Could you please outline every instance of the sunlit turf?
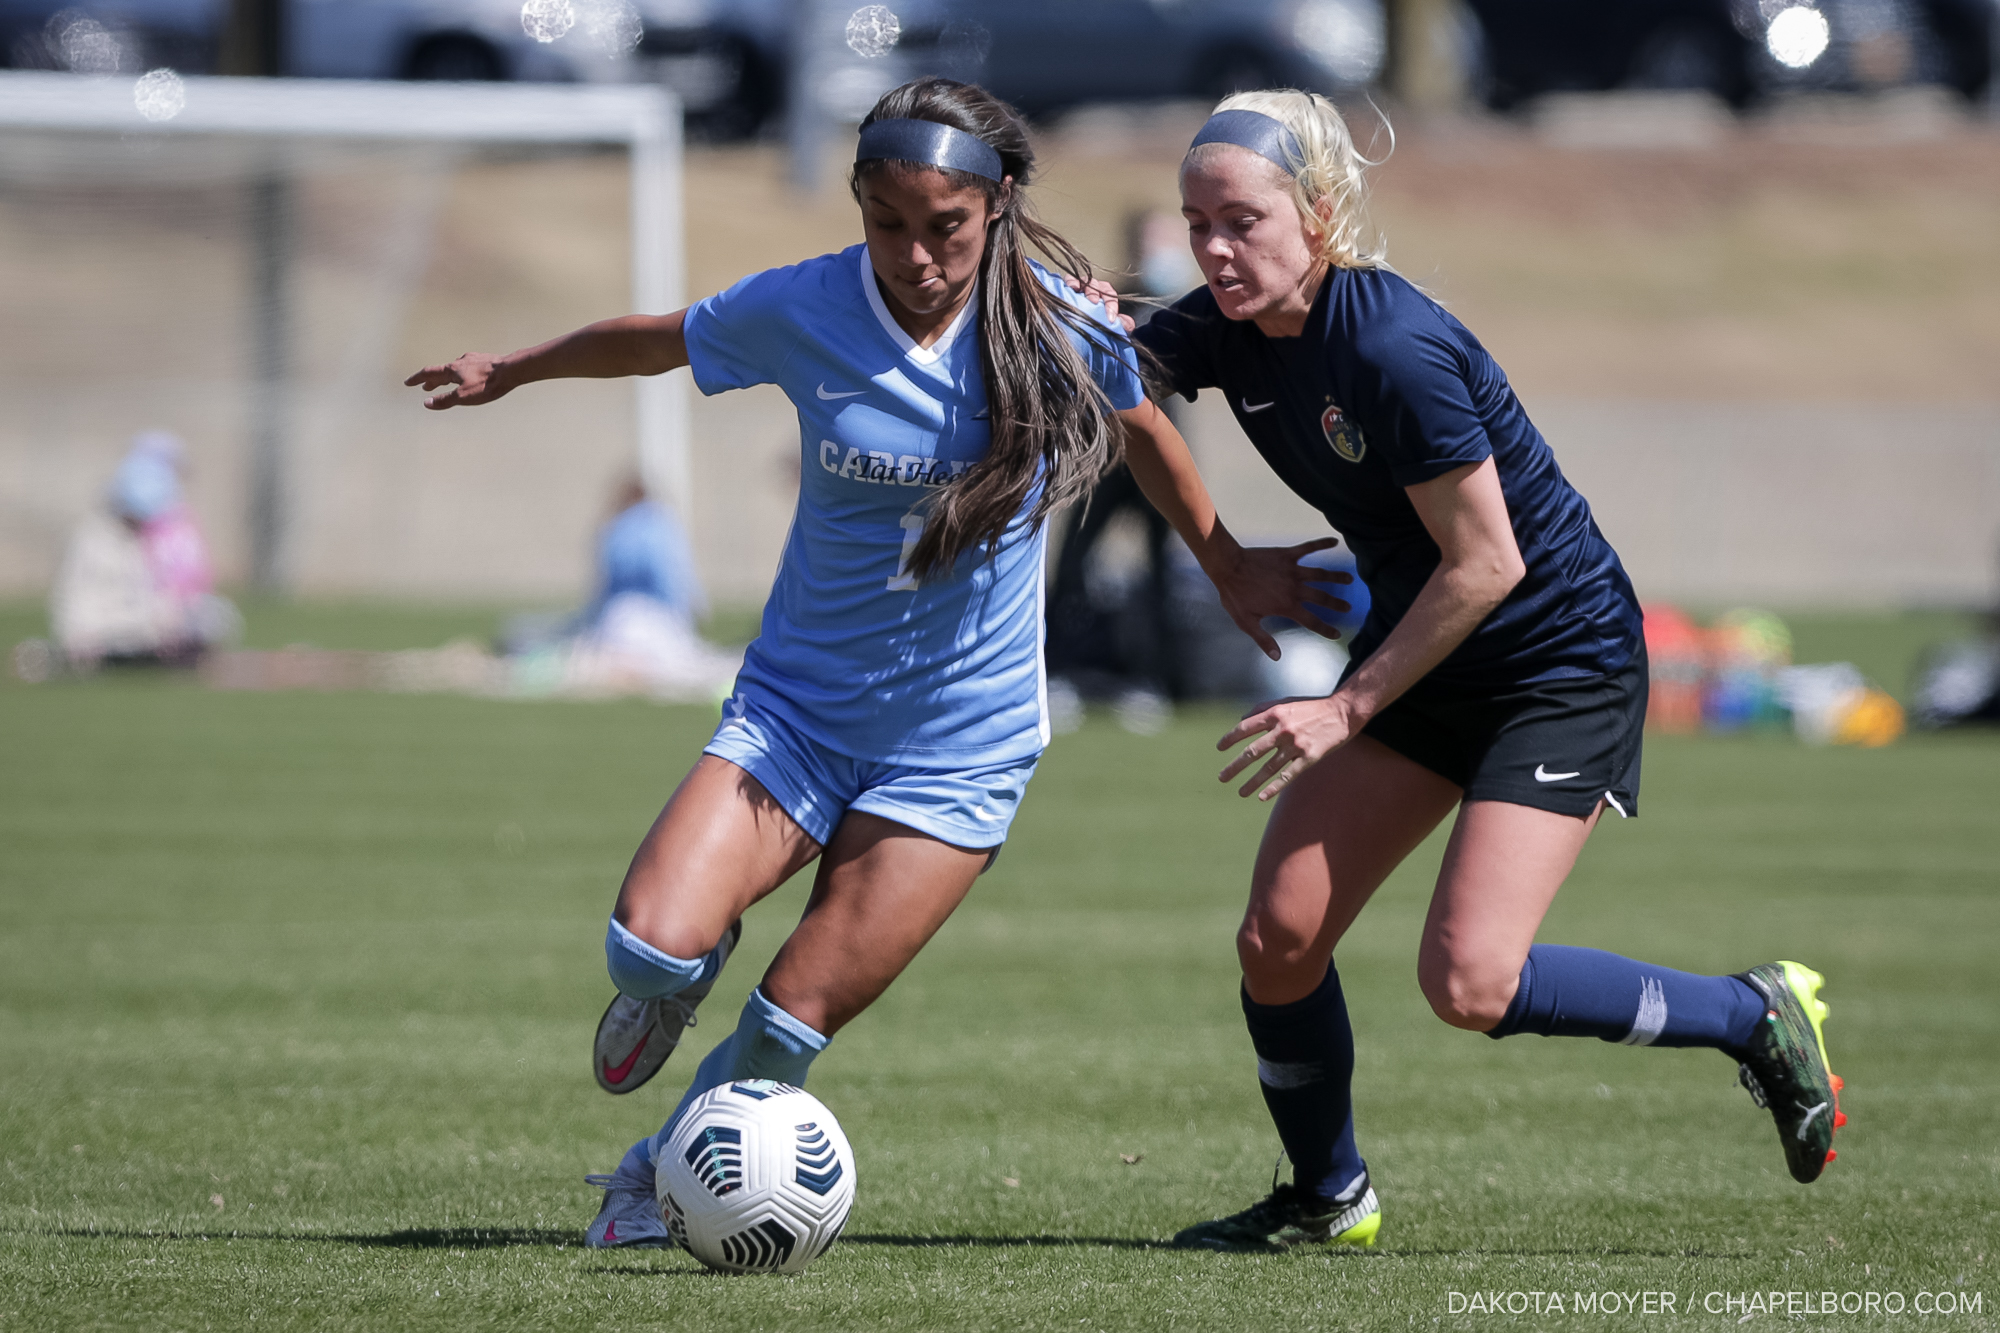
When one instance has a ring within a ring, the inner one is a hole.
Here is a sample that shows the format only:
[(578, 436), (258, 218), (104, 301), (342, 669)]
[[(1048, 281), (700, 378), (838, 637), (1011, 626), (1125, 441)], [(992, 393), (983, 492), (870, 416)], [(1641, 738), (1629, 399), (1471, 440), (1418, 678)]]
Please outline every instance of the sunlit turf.
[(598, 1197), (580, 1181), (656, 1125), (692, 1060), (721, 1035), (803, 901), (797, 884), (760, 906), (687, 1051), (641, 1094), (606, 1098), (585, 1070), (590, 1029), (609, 994), (600, 951), (605, 909), (638, 834), (708, 734), (702, 710), (337, 695), (250, 696), (119, 677), (0, 694), (0, 1328), (1185, 1329), (1733, 1325), (1739, 1316), (1453, 1316), (1452, 1291), (1668, 1292), (1845, 1291), (1983, 1293), (1983, 1311), (1950, 1327), (2000, 1323), (1992, 1245), (2000, 1230), (2000, 992), (1991, 953), (2000, 933), (2000, 735), (1915, 738), (1885, 751), (1807, 750), (1782, 737), (1650, 742), (1641, 819), (1601, 830), (1542, 934), (1708, 971), (1794, 956), (1827, 973), (1832, 1058), (1849, 1083), (1839, 1162), (1812, 1188), (1788, 1180), (1773, 1129), (1717, 1055), (1532, 1038), (1496, 1043), (1444, 1028), (1414, 984), (1414, 946), (1438, 846), (1428, 845), (1385, 889), (1340, 953), (1359, 1036), (1359, 1130), (1387, 1210), (1381, 1249), (1369, 1254), (1187, 1255), (1158, 1247), (1177, 1228), (1260, 1195), (1276, 1154), (1237, 1005), (1231, 936), (1261, 815), (1213, 783), (1223, 711), (1196, 711), (1150, 740), (1097, 721), (1050, 751), (1003, 859), (909, 973), (820, 1060), (811, 1080), (856, 1144), (861, 1192), (846, 1241), (798, 1279), (718, 1279), (679, 1254), (584, 1252), (577, 1243)]

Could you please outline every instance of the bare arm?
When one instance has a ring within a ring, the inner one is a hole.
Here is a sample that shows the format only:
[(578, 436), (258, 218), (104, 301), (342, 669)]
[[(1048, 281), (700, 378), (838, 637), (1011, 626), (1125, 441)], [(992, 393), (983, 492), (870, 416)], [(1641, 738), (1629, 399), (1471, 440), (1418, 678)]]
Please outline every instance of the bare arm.
[(1125, 426), (1126, 459), (1144, 495), (1181, 536), (1216, 587), (1232, 620), (1274, 660), (1281, 655), (1277, 644), (1260, 623), (1265, 616), (1285, 616), (1337, 639), (1338, 633), (1306, 609), (1310, 605), (1345, 612), (1349, 605), (1311, 585), (1315, 582), (1350, 582), (1351, 575), (1300, 565), (1303, 556), (1339, 544), (1331, 537), (1286, 548), (1243, 548), (1223, 526), (1182, 436), (1158, 405), (1147, 401), (1119, 414)]
[(1329, 698), (1281, 702), (1249, 715), (1217, 744), (1225, 750), (1249, 738), (1252, 742), (1219, 775), (1225, 783), (1267, 755), (1269, 760), (1238, 792), (1271, 800), (1293, 777), (1361, 731), (1368, 721), (1428, 673), (1471, 634), (1521, 580), (1524, 571), (1494, 463), (1490, 457), (1406, 489), (1416, 511), (1440, 549), (1441, 559), (1408, 611), (1368, 660)]
[(450, 363), (426, 367), (405, 380), (406, 385), (444, 391), (427, 398), (424, 405), (431, 410), (492, 402), (525, 383), (554, 378), (607, 378), (660, 374), (689, 364), (683, 328), (686, 310), (662, 316), (632, 315), (597, 322), (539, 345), (498, 357), (481, 353), (466, 353)]

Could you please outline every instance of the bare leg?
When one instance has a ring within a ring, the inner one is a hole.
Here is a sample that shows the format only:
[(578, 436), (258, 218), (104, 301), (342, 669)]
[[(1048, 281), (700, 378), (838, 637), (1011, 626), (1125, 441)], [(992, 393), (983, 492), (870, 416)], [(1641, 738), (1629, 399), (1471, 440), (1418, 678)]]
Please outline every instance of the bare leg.
[(1420, 986), (1438, 1016), (1454, 1026), (1483, 1033), (1500, 1024), (1515, 993), (1523, 963), (1540, 924), (1603, 811), (1602, 802), (1588, 817), (1579, 818), (1506, 802), (1474, 801), (1463, 806), (1447, 849), (1421, 941), (1418, 967)]
[(906, 967), (961, 902), (990, 858), (990, 849), (962, 849), (870, 813), (848, 813), (829, 844), (804, 915), (766, 973), (762, 987), (767, 999), (829, 1038), (871, 1004)]
[(1279, 797), (1257, 856), (1249, 905), (1238, 936), (1238, 950), (1250, 999), (1264, 1005), (1292, 1004), (1310, 994), (1321, 984), (1336, 944), (1386, 877), (1447, 815), (1461, 794), (1454, 784), (1364, 735), (1333, 752), (1295, 779)]
[[(766, 998), (828, 1037), (878, 997), (951, 914), (990, 859), (991, 849), (962, 849), (869, 813), (849, 813), (828, 846), (805, 914), (764, 978)], [(639, 938), (674, 957), (700, 958), (747, 908), (773, 891), (823, 851), (748, 773), (725, 760), (703, 755), (649, 830), (627, 872), (613, 915)]]
[(662, 810), (636, 852), (620, 889), (614, 917), (641, 940), (674, 957), (692, 959), (706, 954), (748, 907), (777, 888), (821, 853), (820, 845), (804, 832), (753, 777), (732, 762), (704, 754)]

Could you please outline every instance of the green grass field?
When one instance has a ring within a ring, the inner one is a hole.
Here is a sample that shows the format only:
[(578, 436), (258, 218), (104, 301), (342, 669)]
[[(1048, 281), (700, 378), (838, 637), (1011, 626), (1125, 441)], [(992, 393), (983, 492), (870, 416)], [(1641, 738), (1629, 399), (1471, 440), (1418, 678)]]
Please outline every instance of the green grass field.
[[(1432, 1019), (1414, 984), (1414, 948), (1438, 846), (1427, 846), (1385, 889), (1340, 953), (1360, 1041), (1357, 1118), (1387, 1216), (1377, 1252), (1262, 1257), (1180, 1254), (1158, 1243), (1187, 1222), (1244, 1205), (1267, 1188), (1275, 1152), (1236, 1002), (1232, 936), (1260, 814), (1213, 783), (1223, 711), (1195, 712), (1150, 740), (1096, 722), (1050, 751), (1005, 857), (910, 972), (817, 1063), (811, 1086), (840, 1116), (858, 1152), (860, 1193), (845, 1241), (800, 1278), (720, 1279), (681, 1254), (587, 1252), (577, 1244), (598, 1197), (580, 1181), (658, 1123), (691, 1062), (719, 1037), (803, 902), (799, 883), (760, 905), (690, 1047), (643, 1093), (606, 1098), (585, 1070), (591, 1028), (609, 993), (600, 948), (605, 910), (636, 838), (710, 730), (703, 710), (353, 695), (223, 695), (182, 682), (116, 674), (0, 695), (0, 1328), (1337, 1329), (1735, 1325), (1746, 1307), (1700, 1312), (1710, 1293), (1895, 1293), (1904, 1314), (1813, 1316), (1826, 1327), (2000, 1326), (2000, 967), (2000, 735), (1917, 736), (1885, 751), (1808, 750), (1781, 736), (1651, 742), (1642, 820), (1601, 830), (1542, 934), (1705, 971), (1797, 956), (1828, 974), (1833, 1062), (1849, 1081), (1840, 1160), (1815, 1187), (1790, 1182), (1772, 1129), (1717, 1054), (1463, 1035)], [(1574, 1292), (1673, 1292), (1678, 1315), (1574, 1313)], [(1564, 1314), (1452, 1314), (1473, 1293), (1562, 1292)], [(1939, 1291), (1976, 1312), (1919, 1318), (1914, 1298)]]

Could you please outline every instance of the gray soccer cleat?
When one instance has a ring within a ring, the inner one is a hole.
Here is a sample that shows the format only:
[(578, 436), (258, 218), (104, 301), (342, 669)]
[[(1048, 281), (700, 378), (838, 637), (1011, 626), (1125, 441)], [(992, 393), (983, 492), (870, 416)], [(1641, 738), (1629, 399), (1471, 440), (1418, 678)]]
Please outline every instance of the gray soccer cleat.
[(732, 924), (717, 947), (718, 959), (713, 974), (670, 997), (642, 1000), (617, 994), (598, 1023), (594, 1041), (593, 1072), (600, 1087), (613, 1094), (629, 1093), (652, 1079), (679, 1044), (685, 1030), (696, 1025), (696, 1008), (711, 990), (725, 962), (741, 937), (741, 919)]
[[(586, 1183), (606, 1191), (600, 1211), (586, 1232), (585, 1245), (593, 1249), (633, 1248), (675, 1249), (675, 1245), (656, 1197), (654, 1175), (649, 1161), (644, 1161), (642, 1154), (629, 1153), (614, 1174), (586, 1176)], [(634, 1156), (643, 1158), (635, 1163)]]

